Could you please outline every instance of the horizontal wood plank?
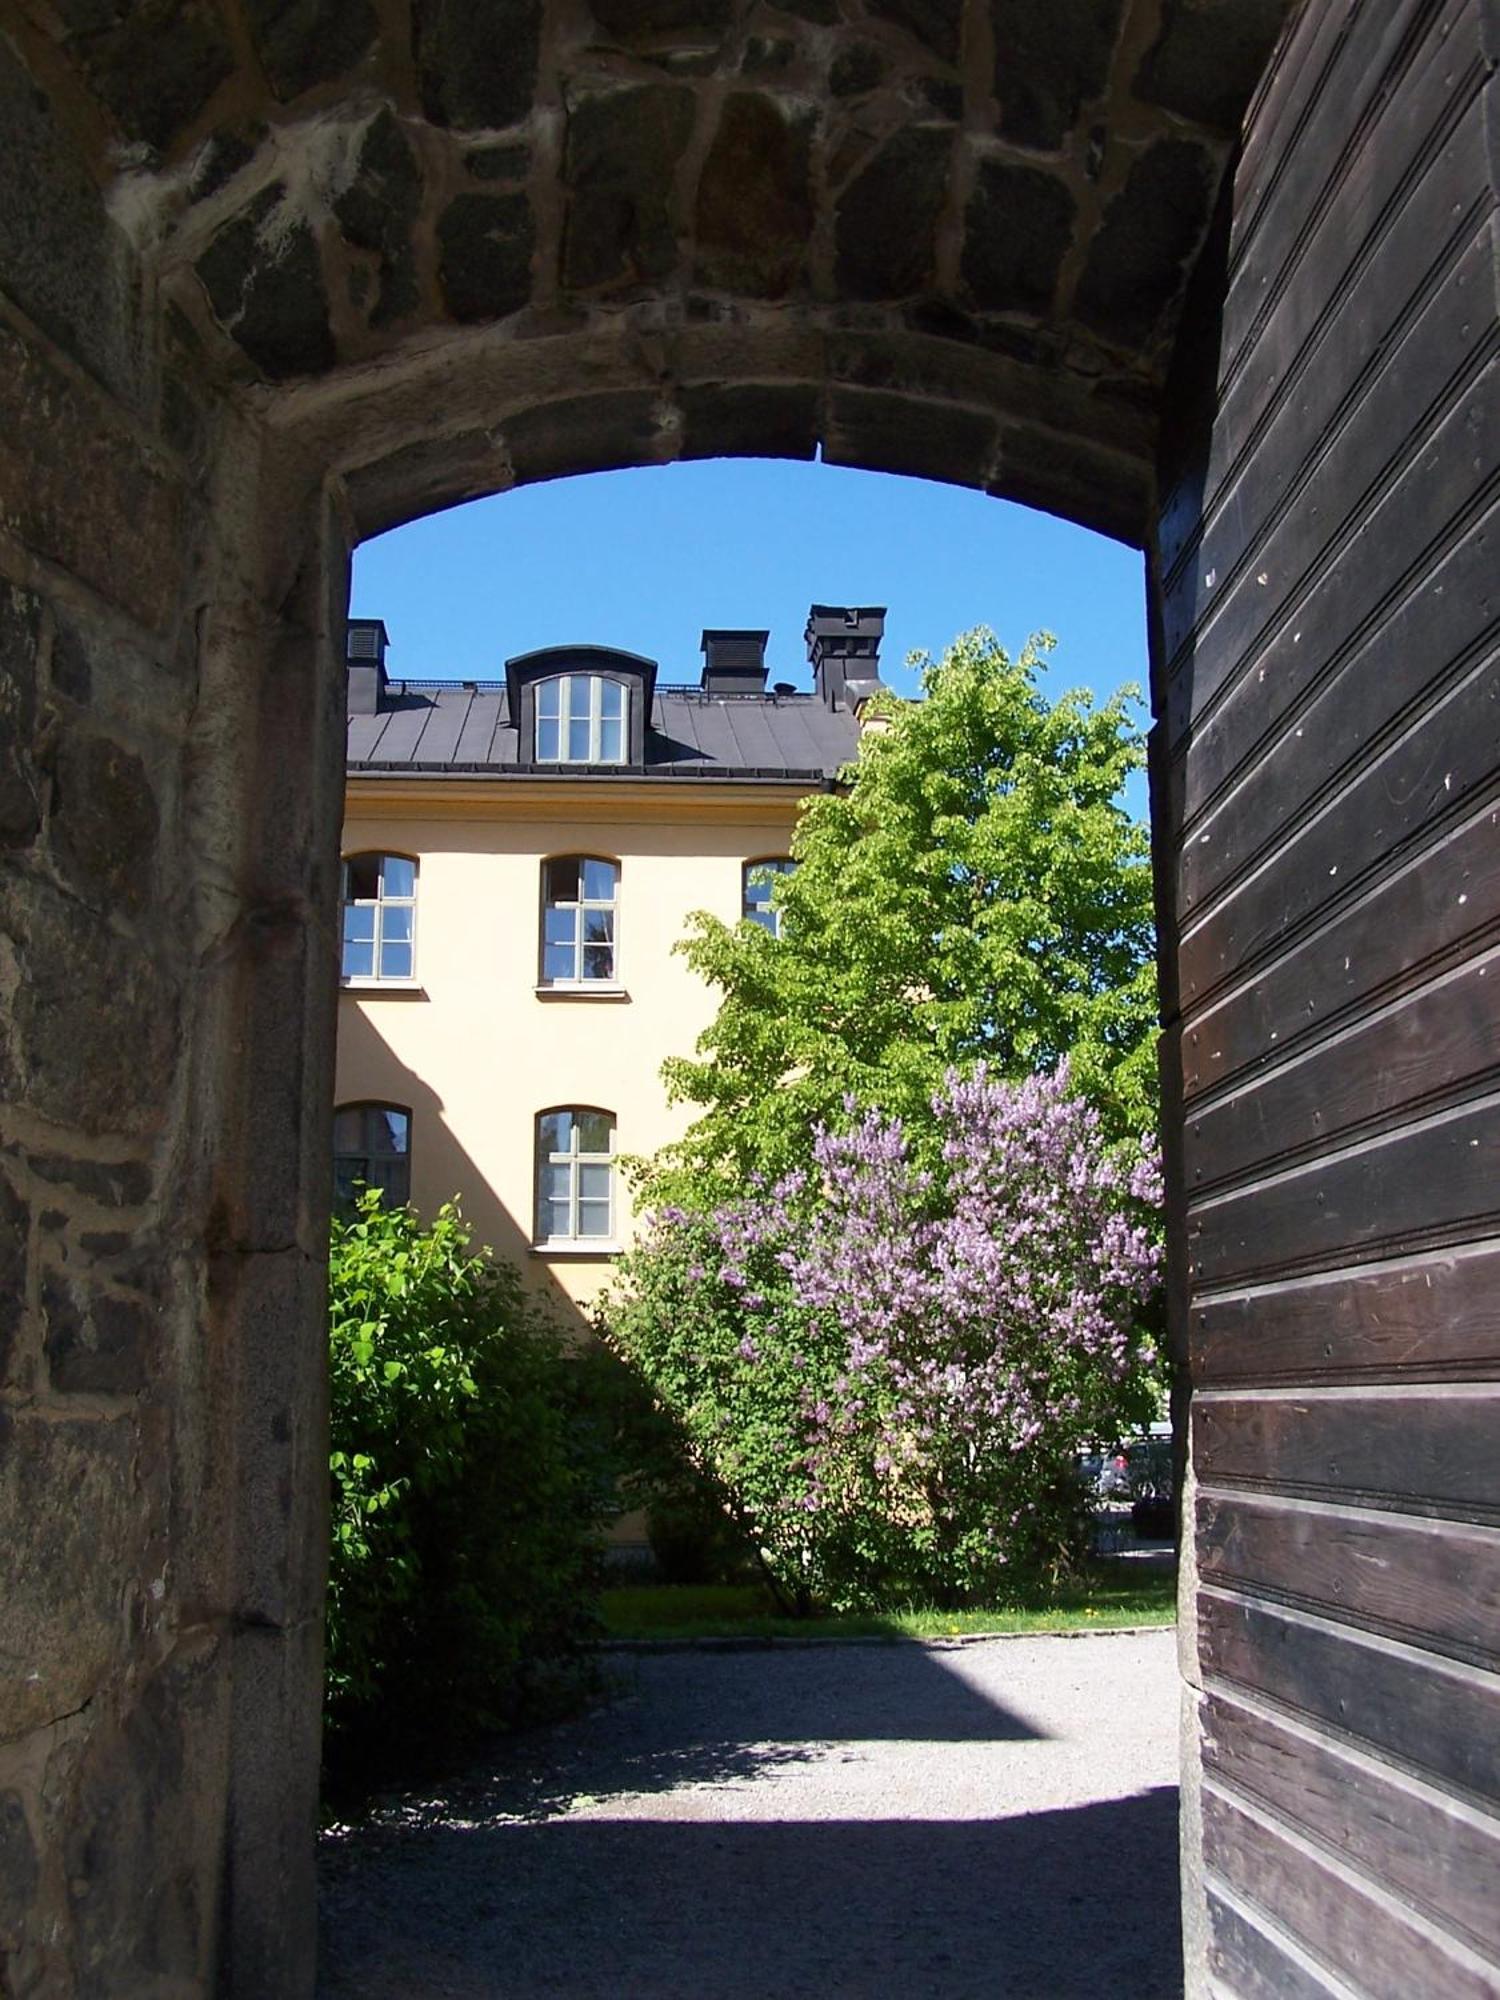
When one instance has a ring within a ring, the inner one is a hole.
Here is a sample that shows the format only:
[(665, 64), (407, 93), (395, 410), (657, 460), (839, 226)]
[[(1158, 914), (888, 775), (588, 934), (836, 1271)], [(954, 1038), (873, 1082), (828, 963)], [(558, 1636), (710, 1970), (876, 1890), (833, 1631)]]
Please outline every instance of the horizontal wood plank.
[(1461, 70), (1435, 40), (1423, 48), (1404, 105), (1411, 146), (1374, 148), (1359, 170), (1342, 181), (1299, 252), (1298, 267), (1228, 383), (1216, 416), (1200, 529), (1166, 560), (1169, 589), (1189, 555), (1200, 570), (1218, 569), (1227, 582), (1241, 545), (1265, 523), (1348, 406), (1367, 393), (1444, 264), (1484, 181), (1484, 127), (1479, 92), (1484, 70), (1477, 51)]
[(1412, 706), (1500, 644), (1500, 502), (1493, 500), (1476, 513), (1465, 508), (1450, 526), (1452, 541), (1419, 551), (1420, 560), (1405, 573), (1410, 588), (1392, 593), (1397, 575), (1367, 581), (1364, 593), (1340, 570), (1303, 607), (1292, 628), (1240, 679), (1192, 738), (1192, 755), (1171, 761), (1172, 804), (1184, 833), (1183, 886), (1190, 904), (1197, 905), (1279, 842), (1326, 797), (1347, 784), (1390, 734), (1397, 733)]
[(1283, 1390), (1252, 1393), (1201, 1391), (1194, 1399), (1192, 1414), (1193, 1461), (1200, 1484), (1251, 1483), (1317, 1498), (1361, 1497), (1375, 1504), (1412, 1507), (1454, 1519), (1500, 1520), (1500, 1479), (1496, 1478), (1495, 1441), (1500, 1435), (1500, 1383), (1353, 1389)]
[[(1199, 561), (1163, 602), (1163, 648), (1168, 664), (1165, 721), (1172, 744), (1207, 715), (1242, 672), (1251, 669), (1285, 626), (1295, 633), (1310, 598), (1345, 557), (1355, 535), (1370, 536), (1367, 592), (1378, 601), (1381, 585), (1403, 577), (1438, 525), (1455, 516), (1471, 494), (1493, 487), (1494, 383), (1487, 373), (1497, 348), (1495, 322), (1483, 305), (1494, 253), (1492, 226), (1485, 220), (1476, 223), (1462, 258), (1333, 437), (1316, 439), (1316, 457), (1280, 511), (1250, 521), (1235, 514), (1223, 524), (1231, 542), (1218, 564)], [(1423, 511), (1415, 521), (1402, 512), (1419, 496)], [(1400, 488), (1405, 498), (1394, 510), (1382, 504)]]
[(1248, 1176), (1254, 1169), (1294, 1158), (1360, 1132), (1500, 1079), (1500, 944), (1416, 991), (1399, 997), (1274, 1069), (1246, 1080), (1228, 1096), (1188, 1112), (1184, 1134), (1184, 1164), (1187, 1186), (1196, 1193)]
[(1385, 872), (1408, 845), (1425, 844), (1435, 826), (1458, 819), (1491, 794), (1495, 779), (1495, 743), (1500, 740), (1500, 659), (1497, 655), (1421, 711), (1408, 730), (1312, 821), (1286, 840), (1277, 852), (1224, 898), (1185, 922), (1179, 952), (1182, 1004), (1187, 1011), (1227, 979), (1315, 924), (1330, 905), (1350, 901), (1361, 886)]
[(1307, 1608), (1320, 1610), (1500, 1670), (1500, 1527), (1443, 1522), (1360, 1507), (1341, 1507), (1262, 1494), (1226, 1493), (1200, 1483), (1210, 1475), (1201, 1469), (1195, 1522), (1199, 1575), (1223, 1586), (1276, 1593)]
[(1288, 250), (1333, 191), (1330, 186), (1345, 155), (1356, 155), (1375, 124), (1383, 100), (1402, 88), (1405, 72), (1454, 9), (1454, 0), (1332, 0), (1305, 6), (1281, 48), (1275, 94), (1246, 133), (1236, 171), (1230, 278), (1237, 283), (1236, 348), (1251, 334), (1260, 317), (1256, 302), (1283, 279)]
[(1245, 1806), (1206, 1783), (1203, 1796), (1204, 1858), (1216, 1877), (1234, 1887), (1248, 1901), (1265, 1910), (1359, 1992), (1375, 2000), (1411, 2000), (1414, 1995), (1441, 1995), (1443, 2000), (1494, 2000), (1496, 1967), (1485, 1965), (1469, 1948), (1415, 1915), (1403, 1912), (1371, 1882), (1368, 1888), (1337, 1862), (1263, 1811)]
[(1234, 1792), (1247, 1795), (1349, 1858), (1350, 1862), (1464, 1937), (1475, 1949), (1500, 1957), (1500, 1822), (1368, 1757), (1221, 1693), (1205, 1702), (1203, 1739), (1205, 1771)]
[(1393, 873), (1372, 883), (1363, 893), (1245, 983), (1231, 988), (1191, 1017), (1181, 1039), (1183, 1097), (1188, 1103), (1223, 1085), (1268, 1056), (1281, 1055), (1348, 1018), (1362, 1005), (1415, 987), (1436, 970), (1481, 950), (1500, 924), (1500, 806), (1491, 803), (1406, 857)]
[(1398, 1380), (1404, 1376), (1500, 1375), (1500, 1244), (1486, 1243), (1411, 1259), (1403, 1259), (1193, 1301), (1190, 1319), (1192, 1380), (1200, 1387), (1270, 1385), (1292, 1381), (1346, 1383), (1364, 1378)]
[(1477, 1240), (1500, 1229), (1500, 1105), (1487, 1098), (1358, 1143), (1344, 1151), (1190, 1207), (1187, 1225), (1189, 1268), (1196, 1288), (1205, 1288), (1356, 1261), (1356, 1253), (1385, 1257), (1431, 1245)]
[(1277, 1936), (1258, 1911), (1239, 1906), (1209, 1873), (1206, 1878), (1208, 1887), (1209, 1971), (1215, 1982), (1212, 2000), (1348, 2000), (1349, 1988), (1341, 1983), (1338, 1987), (1288, 1939)]
[(1205, 1585), (1199, 1595), (1199, 1650), (1202, 1669), (1211, 1681), (1241, 1688), (1396, 1762), (1492, 1812), (1500, 1805), (1500, 1680), (1479, 1670), (1291, 1609), (1232, 1596)]

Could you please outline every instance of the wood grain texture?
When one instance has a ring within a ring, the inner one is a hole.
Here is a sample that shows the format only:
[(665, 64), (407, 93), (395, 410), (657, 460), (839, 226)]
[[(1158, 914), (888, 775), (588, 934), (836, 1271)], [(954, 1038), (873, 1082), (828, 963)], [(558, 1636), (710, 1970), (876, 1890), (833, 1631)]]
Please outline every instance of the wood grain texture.
[(1346, 1984), (1333, 1985), (1332, 1975), (1322, 1971), (1268, 1922), (1263, 1912), (1240, 1907), (1211, 1873), (1207, 1900), (1210, 1925), (1209, 1972), (1214, 1981), (1213, 2000), (1348, 2000), (1349, 1989)]
[(1473, 813), (1416, 848), (1389, 874), (1376, 880), (1313, 932), (1191, 1016), (1182, 1036), (1182, 1090), (1188, 1103), (1217, 1090), (1268, 1056), (1280, 1056), (1350, 1020), (1365, 1005), (1374, 1006), (1483, 951), (1500, 935), (1500, 805), (1487, 800)]
[(1359, 1992), (1375, 2000), (1411, 2000), (1414, 1995), (1442, 1996), (1442, 2000), (1495, 2000), (1491, 1971), (1468, 1947), (1386, 1896), (1375, 1881), (1362, 1881), (1332, 1857), (1258, 1809), (1245, 1806), (1206, 1783), (1203, 1800), (1205, 1857), (1216, 1876), (1273, 1917)]
[(1212, 1104), (1192, 1110), (1186, 1119), (1184, 1156), (1189, 1188), (1197, 1195), (1248, 1176), (1275, 1161), (1290, 1162), (1354, 1135), (1483, 1090), (1500, 1076), (1500, 948), (1499, 944), (1408, 995), (1401, 996)]
[(1495, 1437), (1500, 1434), (1500, 1383), (1401, 1384), (1378, 1388), (1288, 1389), (1237, 1394), (1233, 1391), (1202, 1392), (1195, 1398), (1192, 1420), (1193, 1460), (1200, 1482), (1250, 1484), (1313, 1498), (1355, 1496), (1456, 1521), (1500, 1521), (1500, 1485), (1494, 1473)]
[(1495, 1233), (1500, 1223), (1500, 1103), (1488, 1098), (1422, 1120), (1190, 1208), (1188, 1230), (1191, 1275), (1199, 1288), (1347, 1263), (1358, 1255), (1392, 1255), (1428, 1244), (1469, 1241)]
[(1236, 1597), (1204, 1585), (1199, 1600), (1200, 1658), (1207, 1680), (1259, 1696), (1335, 1738), (1361, 1746), (1492, 1813), (1500, 1806), (1500, 1679), (1467, 1665), (1297, 1610)]
[[(1244, 565), (1245, 524), (1263, 523), (1285, 506), (1352, 414), (1370, 396), (1449, 275), (1456, 254), (1483, 218), (1475, 161), (1485, 142), (1479, 91), (1484, 71), (1477, 49), (1461, 68), (1433, 49), (1411, 108), (1422, 141), (1411, 151), (1375, 150), (1365, 171), (1343, 182), (1314, 230), (1301, 244), (1297, 267), (1283, 282), (1274, 315), (1266, 321), (1224, 389), (1208, 466), (1205, 514), (1173, 563), (1216, 574), (1209, 601), (1220, 604)], [(1444, 339), (1429, 328), (1423, 337), (1429, 352)], [(1408, 379), (1421, 369), (1410, 359), (1404, 365)], [(1174, 658), (1181, 634), (1168, 640)]]
[(1195, 1300), (1190, 1315), (1190, 1359), (1194, 1381), (1202, 1388), (1286, 1384), (1446, 1378), (1492, 1379), (1500, 1374), (1500, 1243), (1482, 1243), (1426, 1256), (1402, 1259)]
[(1220, 1787), (1249, 1798), (1308, 1833), (1484, 1953), (1500, 1958), (1500, 1821), (1345, 1746), (1332, 1744), (1292, 1722), (1220, 1693), (1209, 1698), (1205, 1720), (1205, 1769)]
[(1368, 1505), (1340, 1506), (1277, 1495), (1228, 1493), (1199, 1485), (1196, 1522), (1200, 1574), (1220, 1587), (1274, 1595), (1285, 1601), (1500, 1671), (1500, 1528), (1444, 1521), (1442, 1534), (1433, 1534), (1429, 1517), (1395, 1514)]

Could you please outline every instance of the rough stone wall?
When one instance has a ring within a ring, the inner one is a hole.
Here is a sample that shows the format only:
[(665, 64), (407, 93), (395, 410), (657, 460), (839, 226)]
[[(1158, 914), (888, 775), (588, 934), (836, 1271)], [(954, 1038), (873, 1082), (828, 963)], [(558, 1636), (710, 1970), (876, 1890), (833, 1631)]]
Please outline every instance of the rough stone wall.
[(338, 683), (327, 638), (343, 602), (265, 559), (283, 534), (316, 550), (324, 527), (300, 492), (280, 491), (253, 429), (227, 411), (197, 407), (170, 319), (152, 321), (138, 261), (10, 45), (0, 37), (0, 279), (0, 1257), (0, 1990), (18, 1995), (207, 1991), (229, 1939), (248, 1973), (238, 1991), (286, 1991), (277, 1974), (255, 1983), (257, 1942), (290, 1931), (307, 1962), (320, 1599), (318, 1318), (332, 990), (331, 867), (339, 800)]

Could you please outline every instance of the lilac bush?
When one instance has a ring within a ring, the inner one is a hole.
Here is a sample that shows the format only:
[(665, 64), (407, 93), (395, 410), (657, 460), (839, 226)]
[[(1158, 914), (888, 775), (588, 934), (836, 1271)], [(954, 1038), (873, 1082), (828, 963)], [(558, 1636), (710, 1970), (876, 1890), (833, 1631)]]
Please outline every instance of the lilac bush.
[(934, 1100), (924, 1168), (900, 1121), (849, 1103), (845, 1127), (811, 1134), (806, 1165), (708, 1215), (667, 1208), (625, 1266), (625, 1288), (609, 1309), (610, 1335), (677, 1420), (690, 1451), (746, 1528), (786, 1596), (849, 1603), (908, 1593), (946, 1602), (1003, 1592), (1009, 1579), (1063, 1570), (1078, 1553), (1084, 1508), (1073, 1470), (1079, 1451), (1150, 1413), (1155, 1356), (1141, 1319), (1159, 1283), (1160, 1166), (1154, 1146), (1107, 1147), (1096, 1110), (1071, 1091), (1066, 1068), (1019, 1083), (951, 1072)]

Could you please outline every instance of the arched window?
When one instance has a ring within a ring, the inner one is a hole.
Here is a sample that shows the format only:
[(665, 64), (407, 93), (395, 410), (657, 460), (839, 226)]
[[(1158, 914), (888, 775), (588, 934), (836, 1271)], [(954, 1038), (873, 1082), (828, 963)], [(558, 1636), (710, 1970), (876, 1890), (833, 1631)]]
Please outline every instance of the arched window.
[(762, 926), (774, 936), (780, 936), (781, 914), (772, 904), (772, 892), (778, 877), (792, 873), (796, 864), (787, 857), (771, 857), (751, 861), (744, 864), (742, 913), (745, 918)]
[(404, 856), (365, 853), (346, 857), (343, 868), (343, 922), (342, 977), (347, 981), (410, 982), (414, 977), (416, 861)]
[(612, 1242), (615, 1226), (614, 1151), (615, 1120), (611, 1112), (570, 1106), (546, 1111), (538, 1115), (536, 1151), (537, 1177), (536, 1239), (539, 1245)]
[(539, 682), (536, 687), (536, 761), (566, 763), (623, 763), (626, 757), (628, 691), (620, 681), (597, 675), (563, 675)]
[(619, 872), (617, 864), (607, 859), (575, 855), (552, 858), (543, 863), (543, 916), (541, 983), (546, 986), (614, 985), (616, 981), (616, 925)]
[(388, 1206), (402, 1205), (410, 1199), (410, 1161), (411, 1115), (409, 1109), (389, 1104), (364, 1103), (341, 1106), (334, 1112), (334, 1157), (335, 1205), (342, 1210), (351, 1207), (360, 1187), (378, 1188)]

